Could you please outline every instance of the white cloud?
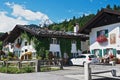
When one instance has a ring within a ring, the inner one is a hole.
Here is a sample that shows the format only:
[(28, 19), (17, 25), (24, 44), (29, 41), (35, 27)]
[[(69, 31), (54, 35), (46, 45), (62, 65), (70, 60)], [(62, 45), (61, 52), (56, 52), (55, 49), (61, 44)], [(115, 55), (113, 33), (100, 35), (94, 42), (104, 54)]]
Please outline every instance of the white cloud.
[(27, 24), (28, 24), (28, 22), (19, 18), (18, 16), (18, 18), (14, 18), (7, 16), (7, 12), (0, 12), (0, 32), (6, 32), (10, 31), (14, 28), (16, 24), (24, 24), (22, 25)]
[(20, 25), (31, 24), (30, 22), (37, 22), (35, 21), (40, 22), (40, 24), (45, 23), (46, 20), (46, 24), (51, 24), (52, 22), (48, 17), (48, 16), (40, 12), (34, 12), (25, 8), (23, 5), (16, 4), (14, 3), (6, 2), (5, 4), (10, 8), (12, 9), (12, 12), (2, 11), (0, 11), (0, 32), (7, 32), (12, 30), (15, 26), (15, 25), (20, 24)]
[(38, 12), (34, 12), (30, 10), (29, 10), (18, 4), (11, 3), (7, 2), (6, 5), (13, 9), (12, 15), (16, 17), (21, 17), (27, 20), (34, 20), (32, 21), (38, 20), (42, 22), (46, 22), (44, 21), (49, 20), (51, 24), (52, 22), (48, 17), (47, 15), (37, 11)]

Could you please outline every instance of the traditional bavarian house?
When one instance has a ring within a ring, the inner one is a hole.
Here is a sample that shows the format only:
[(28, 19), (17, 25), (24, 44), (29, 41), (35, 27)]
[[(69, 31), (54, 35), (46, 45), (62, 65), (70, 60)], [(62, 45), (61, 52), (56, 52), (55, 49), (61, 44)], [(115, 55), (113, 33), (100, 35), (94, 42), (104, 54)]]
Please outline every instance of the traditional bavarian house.
[(102, 10), (92, 19), (82, 28), (78, 31), (81, 33), (88, 34), (90, 38), (89, 40), (90, 42), (90, 51), (92, 54), (96, 54), (99, 57), (104, 57), (106, 55), (113, 55), (117, 57), (118, 58), (120, 58), (120, 12), (107, 9), (104, 9)]
[[(1, 39), (3, 42), (3, 50), (7, 55), (10, 51), (11, 52), (15, 55), (20, 59), (27, 59), (31, 58), (35, 59), (36, 58), (36, 54), (43, 57), (44, 58), (46, 51), (47, 51), (53, 54), (53, 56), (60, 58), (63, 57), (74, 56), (78, 55), (78, 53), (81, 48), (81, 45), (80, 47), (81, 42), (79, 41), (84, 41), (89, 38), (88, 37), (88, 36), (81, 34), (74, 33), (70, 33), (62, 31), (55, 31), (41, 28), (36, 25), (16, 25), (14, 29), (11, 32), (7, 33), (6, 33), (0, 37), (0, 41)], [(79, 29), (75, 28), (75, 31)], [(86, 49), (88, 48), (83, 47), (82, 48)]]

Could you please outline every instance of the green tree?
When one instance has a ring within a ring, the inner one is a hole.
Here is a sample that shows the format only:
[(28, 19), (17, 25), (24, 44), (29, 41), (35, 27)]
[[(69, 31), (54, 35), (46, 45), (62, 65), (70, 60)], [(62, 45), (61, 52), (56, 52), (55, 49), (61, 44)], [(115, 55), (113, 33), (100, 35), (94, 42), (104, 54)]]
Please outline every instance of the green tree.
[(108, 9), (112, 9), (109, 3), (106, 7)]
[(2, 41), (0, 41), (0, 50), (2, 50)]
[(114, 4), (113, 10), (118, 10), (117, 6), (115, 5)]

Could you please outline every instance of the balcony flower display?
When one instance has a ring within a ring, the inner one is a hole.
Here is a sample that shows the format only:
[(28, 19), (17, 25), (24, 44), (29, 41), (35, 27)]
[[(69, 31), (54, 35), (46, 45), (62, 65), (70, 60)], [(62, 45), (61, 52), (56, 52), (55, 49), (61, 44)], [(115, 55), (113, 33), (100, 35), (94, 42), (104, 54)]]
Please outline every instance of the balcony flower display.
[(100, 43), (102, 43), (108, 41), (108, 39), (103, 35), (99, 35), (101, 36), (97, 37), (96, 41)]

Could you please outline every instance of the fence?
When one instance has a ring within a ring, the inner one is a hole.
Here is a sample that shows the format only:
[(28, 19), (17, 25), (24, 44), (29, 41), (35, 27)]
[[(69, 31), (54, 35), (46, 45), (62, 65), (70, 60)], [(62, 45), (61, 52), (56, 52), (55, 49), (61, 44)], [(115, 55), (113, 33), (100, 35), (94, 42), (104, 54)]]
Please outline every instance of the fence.
[[(106, 70), (97, 72), (92, 72), (91, 68), (90, 67), (90, 63), (85, 63), (84, 66), (84, 79), (87, 80), (93, 80), (91, 79), (92, 77), (91, 73), (92, 74), (99, 74), (111, 72), (112, 76), (115, 77), (116, 77), (116, 70), (114, 69), (110, 70)], [(112, 66), (115, 66), (115, 63), (113, 63)]]
[(36, 62), (36, 66), (35, 70), (36, 72), (40, 72), (41, 69), (40, 68), (44, 66), (45, 68), (45, 66), (54, 67), (60, 67), (58, 68), (63, 69), (63, 61), (61, 60), (37, 60)]
[(1, 68), (3, 66), (7, 67), (5, 68), (12, 67), (18, 67), (16, 68), (20, 69), (26, 66), (29, 66), (34, 68), (36, 72), (40, 72), (41, 71), (41, 67), (46, 67), (44, 66), (51, 67), (60, 67), (58, 68), (63, 69), (63, 64), (62, 60), (31, 60), (29, 61), (0, 61)]

